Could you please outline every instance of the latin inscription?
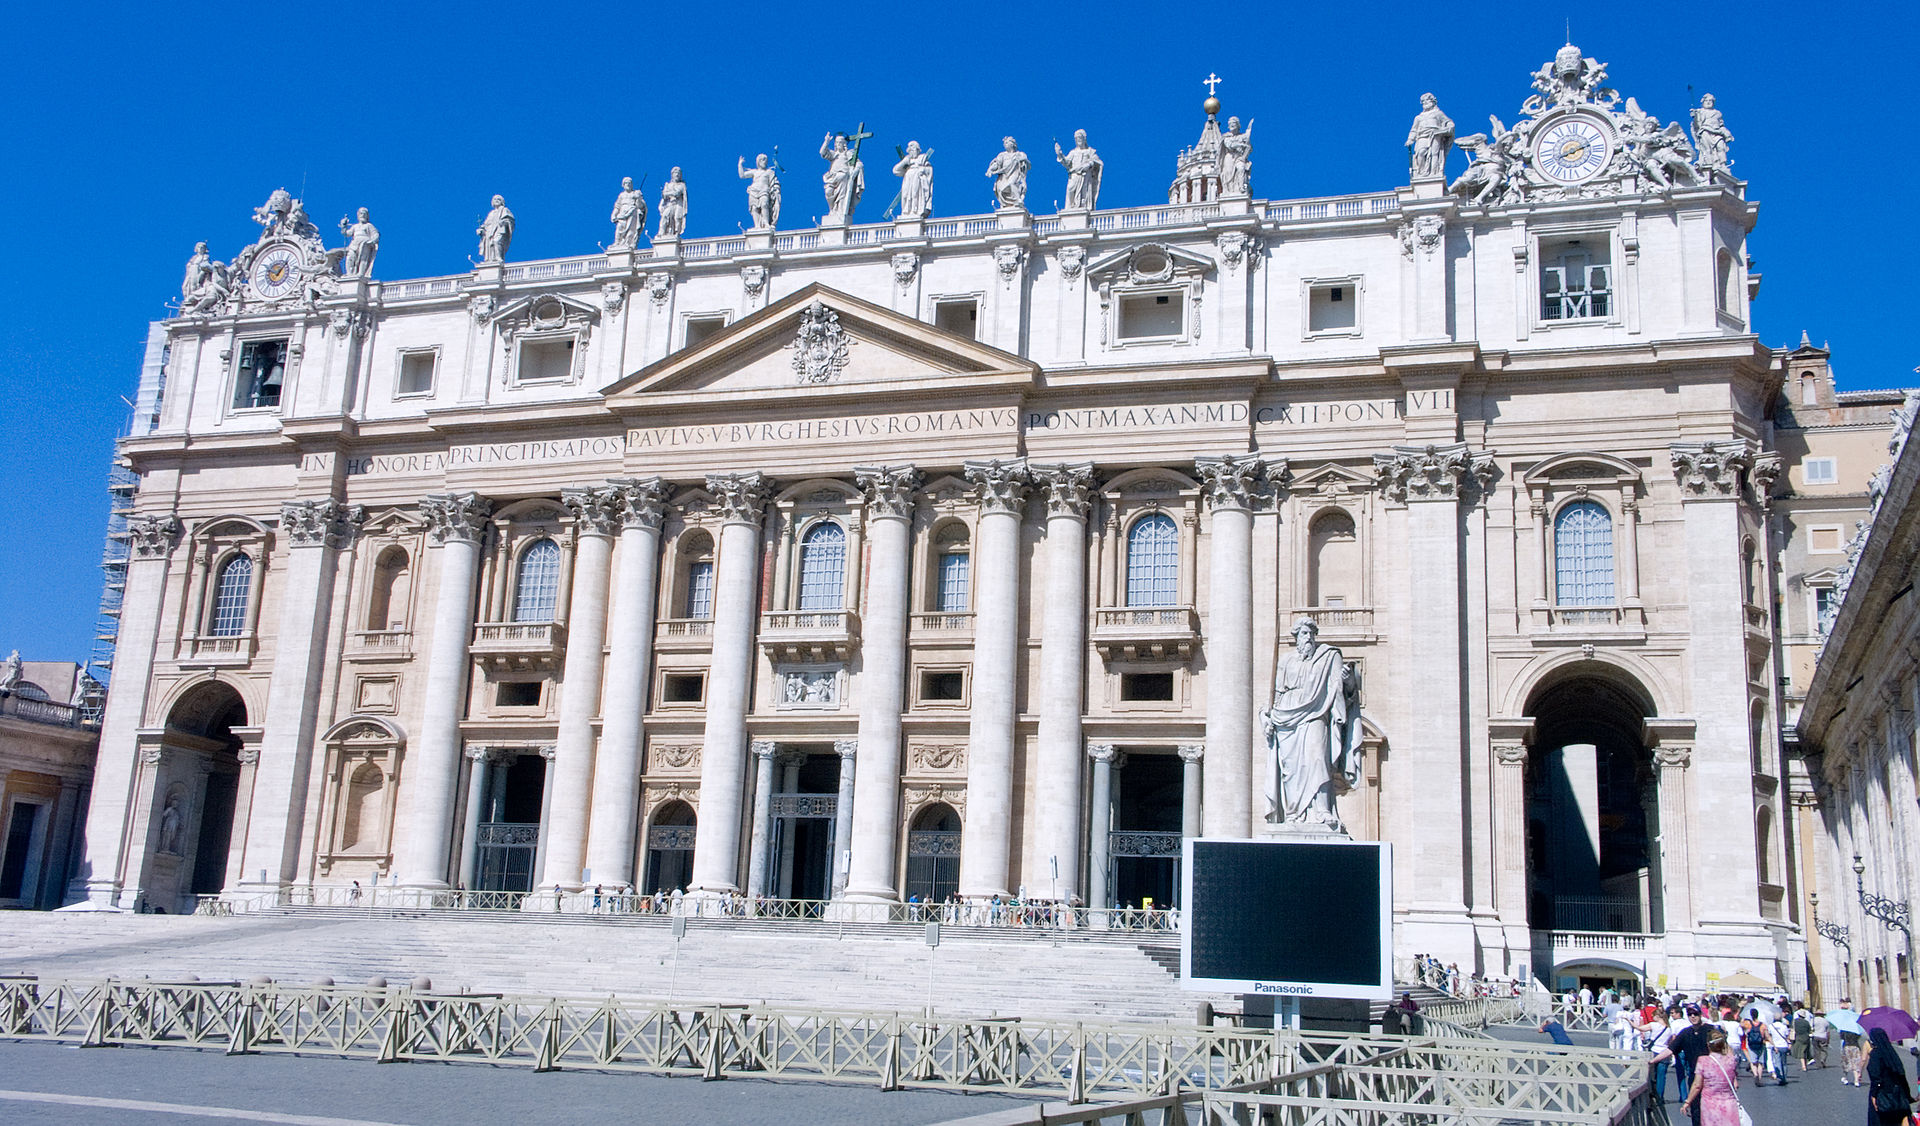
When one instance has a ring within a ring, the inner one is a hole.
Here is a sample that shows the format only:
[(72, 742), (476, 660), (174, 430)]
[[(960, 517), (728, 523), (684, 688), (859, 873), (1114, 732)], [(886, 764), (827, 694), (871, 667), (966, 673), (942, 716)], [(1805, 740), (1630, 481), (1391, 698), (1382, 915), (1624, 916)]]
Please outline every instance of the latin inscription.
[(1248, 405), (1240, 402), (1225, 403), (1103, 408), (1078, 408), (1027, 412), (1025, 431), (1091, 431), (1157, 429), (1245, 422), (1248, 417)]
[(1401, 403), (1397, 398), (1376, 400), (1273, 404), (1259, 407), (1253, 412), (1256, 425), (1281, 427), (1344, 426), (1393, 422), (1402, 416)]
[(627, 449), (637, 451), (739, 447), (961, 433), (1010, 429), (1019, 423), (1019, 413), (1014, 407), (985, 410), (916, 412), (907, 414), (858, 416), (767, 422), (715, 424), (637, 428), (627, 431)]

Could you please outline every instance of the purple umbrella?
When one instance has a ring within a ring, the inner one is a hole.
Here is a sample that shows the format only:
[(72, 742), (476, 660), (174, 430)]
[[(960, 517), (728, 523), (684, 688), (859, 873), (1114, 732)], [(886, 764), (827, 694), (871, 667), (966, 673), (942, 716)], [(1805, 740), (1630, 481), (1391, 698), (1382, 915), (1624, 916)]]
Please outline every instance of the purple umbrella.
[(1885, 1031), (1892, 1041), (1900, 1041), (1912, 1038), (1920, 1031), (1920, 1021), (1904, 1010), (1896, 1007), (1875, 1007), (1867, 1010), (1860, 1016), (1859, 1023), (1868, 1033), (1877, 1028)]

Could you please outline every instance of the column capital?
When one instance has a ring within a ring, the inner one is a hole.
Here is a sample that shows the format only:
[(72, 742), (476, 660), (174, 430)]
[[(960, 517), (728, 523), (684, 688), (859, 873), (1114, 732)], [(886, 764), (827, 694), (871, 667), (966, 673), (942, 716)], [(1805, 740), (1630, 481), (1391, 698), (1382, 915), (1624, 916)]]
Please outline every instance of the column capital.
[(538, 754), (544, 759), (551, 763), (556, 757), (557, 751), (557, 745), (548, 744), (538, 748)]
[(855, 480), (864, 493), (869, 518), (911, 519), (915, 505), (914, 494), (921, 481), (921, 474), (914, 466), (858, 466), (854, 468)]
[(747, 524), (758, 527), (762, 522), (770, 491), (762, 474), (756, 471), (728, 474), (709, 474), (706, 478), (706, 489), (713, 495), (716, 508), (723, 522)]
[(1470, 478), (1483, 494), (1496, 471), (1492, 451), (1470, 449), (1464, 441), (1450, 444), (1394, 445), (1388, 452), (1373, 455), (1376, 478), (1383, 493), (1390, 500), (1401, 503), (1429, 500), (1457, 500), (1463, 498), (1465, 482)]
[(1113, 764), (1120, 754), (1112, 743), (1089, 743), (1086, 747), (1086, 752), (1091, 759), (1097, 763)]
[(1080, 463), (1030, 464), (1029, 469), (1035, 483), (1046, 488), (1047, 516), (1065, 516), (1085, 521), (1090, 510), (1093, 475), (1093, 465), (1090, 461)]
[(134, 516), (128, 523), (129, 536), (133, 554), (136, 559), (164, 559), (176, 544), (183, 530), (181, 522), (173, 514)]
[(469, 745), (463, 749), (463, 756), (476, 764), (495, 764), (501, 762), (505, 756), (499, 748), (482, 745)]
[(1528, 757), (1528, 748), (1524, 742), (1516, 741), (1495, 741), (1492, 746), (1496, 761), (1504, 765), (1516, 767), (1523, 767)]
[(779, 747), (775, 741), (755, 740), (750, 743), (749, 749), (751, 754), (757, 758), (764, 760), (771, 760), (778, 753)]
[(1003, 460), (994, 459), (983, 461), (968, 461), (963, 464), (963, 473), (966, 479), (976, 487), (982, 512), (1005, 512), (1018, 516), (1022, 513), (1029, 476), (1028, 467), (1024, 459)]
[(1669, 456), (1672, 468), (1685, 500), (1708, 499), (1728, 499), (1738, 496), (1743, 476), (1753, 467), (1760, 448), (1755, 440), (1742, 438), (1692, 442), (1676, 442), (1669, 445)]
[(858, 738), (845, 738), (835, 740), (833, 745), (835, 751), (843, 760), (852, 758), (857, 754), (859, 743)]
[(662, 478), (655, 476), (641, 479), (609, 479), (606, 489), (610, 495), (612, 508), (624, 528), (660, 529), (665, 516), (665, 501), (670, 489)]
[(618, 515), (614, 507), (614, 498), (610, 490), (587, 488), (562, 489), (561, 501), (574, 518), (576, 531), (579, 535), (610, 539), (615, 535)]
[(484, 535), (488, 518), (492, 512), (492, 502), (473, 491), (453, 494), (437, 494), (423, 497), (419, 504), (433, 539), (438, 542), (456, 541), (478, 544)]
[(1204, 743), (1183, 743), (1176, 747), (1177, 754), (1183, 762), (1197, 764), (1203, 762), (1206, 748)]
[(1653, 758), (1660, 767), (1670, 769), (1684, 769), (1690, 766), (1693, 747), (1687, 744), (1664, 744), (1653, 750)]
[(280, 525), (293, 547), (341, 547), (348, 543), (364, 521), (366, 513), (364, 506), (343, 504), (332, 498), (283, 502)]
[(1283, 485), (1290, 476), (1285, 459), (1271, 464), (1260, 454), (1202, 456), (1195, 461), (1196, 474), (1201, 478), (1203, 495), (1210, 509), (1230, 508), (1251, 511), (1260, 501), (1270, 485)]

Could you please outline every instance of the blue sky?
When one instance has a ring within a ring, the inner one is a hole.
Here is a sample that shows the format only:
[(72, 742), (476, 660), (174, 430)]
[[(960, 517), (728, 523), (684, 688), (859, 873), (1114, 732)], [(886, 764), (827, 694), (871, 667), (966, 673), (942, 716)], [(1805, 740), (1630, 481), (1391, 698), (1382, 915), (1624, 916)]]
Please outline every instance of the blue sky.
[[(875, 134), (868, 195), (855, 220), (877, 221), (894, 186), (880, 157), (913, 138), (936, 151), (935, 214), (979, 213), (990, 206), (983, 169), (1007, 132), (1037, 159), (1084, 127), (1107, 164), (1100, 202), (1113, 207), (1163, 200), (1175, 152), (1198, 136), (1206, 75), (1219, 73), (1225, 112), (1256, 120), (1255, 196), (1285, 198), (1392, 189), (1407, 176), (1403, 138), (1421, 92), (1431, 90), (1466, 133), (1495, 113), (1512, 122), (1535, 69), (1561, 45), (1568, 14), (1576, 43), (1609, 65), (1613, 84), (1662, 120), (1682, 118), (1698, 93), (1715, 93), (1734, 134), (1735, 167), (1763, 207), (1751, 250), (1764, 280), (1754, 319), (1764, 342), (1831, 341), (1843, 389), (1918, 383), (1906, 193), (1918, 170), (1904, 76), (1920, 53), (1919, 21), (1898, 4), (1521, 6), (1372, 3), (1347, 5), (1026, 4), (1019, 5), (387, 4), (24, 5), (10, 12), (0, 56), (0, 142), (10, 157), (0, 190), (8, 253), (0, 288), (0, 478), (9, 494), (0, 511), (0, 646), (36, 659), (85, 658), (92, 641), (107, 459), (134, 387), (148, 322), (163, 315), (197, 239), (224, 261), (257, 234), (249, 210), (285, 185), (331, 237), (337, 217), (367, 205), (383, 236), (375, 275), (387, 279), (463, 271), (490, 194), (503, 193), (519, 218), (512, 259), (586, 253), (611, 236), (606, 218), (621, 175), (646, 176), (650, 202), (672, 164), (686, 168), (692, 236), (732, 233), (746, 216), (734, 159), (777, 147), (791, 174), (784, 225), (802, 227), (815, 212), (820, 136), (864, 121)], [(1051, 211), (1065, 173), (1040, 163), (1028, 202)]]

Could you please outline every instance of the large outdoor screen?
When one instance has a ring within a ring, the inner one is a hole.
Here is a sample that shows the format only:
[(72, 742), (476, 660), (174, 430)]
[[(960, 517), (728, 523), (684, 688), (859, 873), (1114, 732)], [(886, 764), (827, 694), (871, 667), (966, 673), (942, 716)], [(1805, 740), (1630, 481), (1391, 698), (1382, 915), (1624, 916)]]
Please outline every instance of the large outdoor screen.
[(1187, 840), (1183, 858), (1185, 925), (1183, 935), (1182, 986), (1193, 990), (1303, 997), (1374, 999), (1391, 998), (1391, 883), (1389, 845), (1373, 842), (1281, 842), (1195, 838)]

